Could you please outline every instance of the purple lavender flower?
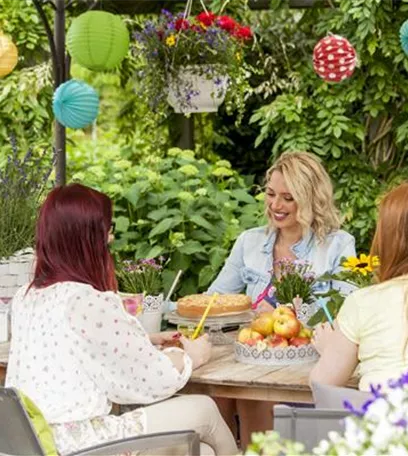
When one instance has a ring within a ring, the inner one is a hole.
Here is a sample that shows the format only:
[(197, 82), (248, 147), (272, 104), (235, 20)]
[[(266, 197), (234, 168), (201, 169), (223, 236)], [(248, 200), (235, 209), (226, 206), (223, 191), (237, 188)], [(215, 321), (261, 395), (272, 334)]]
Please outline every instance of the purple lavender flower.
[(162, 9), (161, 12), (162, 15), (166, 17), (165, 18), (169, 21), (173, 20), (174, 17), (172, 13), (169, 11), (165, 9)]
[(353, 406), (349, 401), (345, 400), (343, 403), (344, 408), (354, 415), (358, 417), (360, 417), (364, 416), (364, 413)]

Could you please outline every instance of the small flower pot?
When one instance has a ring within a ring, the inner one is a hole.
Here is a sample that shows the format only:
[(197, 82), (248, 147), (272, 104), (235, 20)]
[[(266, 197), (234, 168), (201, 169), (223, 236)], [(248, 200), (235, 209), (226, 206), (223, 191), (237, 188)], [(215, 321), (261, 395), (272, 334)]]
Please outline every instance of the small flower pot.
[(132, 315), (138, 318), (138, 319), (148, 334), (160, 332), (163, 312), (163, 304), (164, 306), (163, 294), (155, 296), (148, 295), (144, 296), (142, 293), (138, 294), (124, 293), (120, 292), (123, 304), (126, 310)]
[(148, 295), (144, 297), (143, 302), (143, 309), (142, 313), (138, 315), (138, 318), (145, 330), (149, 334), (160, 332), (163, 312), (163, 306), (164, 302), (163, 297), (163, 293), (159, 295), (155, 296)]
[(228, 86), (228, 76), (222, 73), (219, 66), (213, 65), (188, 65), (180, 69), (176, 76), (169, 77), (168, 94), (167, 101), (173, 107), (176, 113), (182, 113), (187, 114), (191, 113), (212, 112), (216, 112), (225, 98)]

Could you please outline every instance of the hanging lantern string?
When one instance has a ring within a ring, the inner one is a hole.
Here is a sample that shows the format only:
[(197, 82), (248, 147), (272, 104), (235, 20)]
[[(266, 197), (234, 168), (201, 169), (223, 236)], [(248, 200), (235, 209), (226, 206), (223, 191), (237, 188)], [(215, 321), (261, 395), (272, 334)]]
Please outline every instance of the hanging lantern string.
[[(200, 0), (201, 5), (205, 13), (208, 15), (208, 10), (207, 10), (205, 5), (203, 1), (204, 0)], [(228, 1), (230, 0), (226, 0)]]
[[(185, 20), (190, 16), (192, 7), (193, 0), (187, 0), (186, 5), (183, 16), (183, 20)], [(177, 48), (179, 41), (179, 37), (182, 31), (182, 26), (177, 33), (176, 36), (176, 40), (174, 48), (174, 50), (171, 63), (171, 67), (173, 67), (175, 56), (175, 52)]]
[(190, 17), (192, 6), (193, 0), (187, 0), (186, 5), (185, 11), (184, 12), (183, 19), (186, 19), (189, 15)]
[(219, 14), (221, 14), (223, 12), (227, 5), (230, 1), (231, 0), (226, 0), (223, 4), (220, 10)]

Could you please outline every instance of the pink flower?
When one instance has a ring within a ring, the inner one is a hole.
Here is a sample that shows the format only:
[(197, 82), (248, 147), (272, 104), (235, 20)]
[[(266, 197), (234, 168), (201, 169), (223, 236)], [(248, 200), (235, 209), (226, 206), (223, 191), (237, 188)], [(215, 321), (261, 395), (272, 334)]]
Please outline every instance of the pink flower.
[(214, 13), (210, 12), (202, 12), (196, 16), (197, 21), (203, 24), (208, 27), (209, 26), (211, 26), (214, 22), (216, 18), (216, 16)]
[(218, 23), (219, 27), (229, 32), (230, 33), (232, 33), (238, 25), (231, 17), (227, 16), (219, 16), (217, 20), (217, 25)]
[(238, 26), (238, 27), (235, 31), (234, 29), (233, 35), (237, 38), (245, 40), (249, 40), (252, 39), (253, 35), (253, 34), (249, 26)]

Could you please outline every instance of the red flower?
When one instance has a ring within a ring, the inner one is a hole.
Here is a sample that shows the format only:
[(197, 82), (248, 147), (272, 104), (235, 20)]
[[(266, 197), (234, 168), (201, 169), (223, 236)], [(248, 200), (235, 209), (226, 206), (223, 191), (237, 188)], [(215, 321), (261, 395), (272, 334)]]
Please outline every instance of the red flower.
[(189, 29), (190, 27), (190, 22), (182, 18), (178, 18), (175, 22), (175, 27), (176, 31), (185, 30)]
[(157, 33), (159, 40), (162, 40), (164, 35), (164, 31), (161, 29), (157, 31)]
[(253, 34), (250, 27), (248, 26), (239, 26), (233, 33), (234, 36), (240, 39), (246, 40), (250, 40), (253, 36)]
[(216, 16), (214, 13), (210, 12), (202, 12), (196, 16), (197, 21), (204, 24), (206, 26), (211, 26), (214, 22), (216, 18)]
[(231, 17), (227, 16), (221, 16), (217, 18), (217, 23), (220, 27), (221, 28), (231, 33), (238, 25)]

